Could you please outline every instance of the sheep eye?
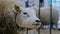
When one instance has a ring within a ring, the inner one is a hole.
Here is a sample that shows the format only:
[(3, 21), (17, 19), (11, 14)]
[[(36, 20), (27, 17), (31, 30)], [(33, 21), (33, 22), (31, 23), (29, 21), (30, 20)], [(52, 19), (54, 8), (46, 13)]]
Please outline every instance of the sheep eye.
[(28, 18), (30, 16), (25, 12), (22, 14), (27, 15)]
[(23, 13), (25, 15), (28, 13), (25, 13), (27, 12)]

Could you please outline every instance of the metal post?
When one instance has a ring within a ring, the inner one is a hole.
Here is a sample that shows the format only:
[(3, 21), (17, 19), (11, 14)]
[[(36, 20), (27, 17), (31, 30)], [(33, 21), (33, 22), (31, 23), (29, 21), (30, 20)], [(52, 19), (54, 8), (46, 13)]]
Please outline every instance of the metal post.
[[(39, 20), (40, 18), (40, 0), (39, 1), (39, 14), (38, 12), (39, 16)], [(40, 34), (40, 26), (38, 29), (38, 34)]]
[(38, 34), (40, 34), (40, 28), (38, 28)]
[(25, 29), (26, 33), (27, 34), (28, 34), (28, 28)]
[(52, 34), (51, 30), (53, 26), (52, 19), (52, 0), (50, 0), (50, 34)]

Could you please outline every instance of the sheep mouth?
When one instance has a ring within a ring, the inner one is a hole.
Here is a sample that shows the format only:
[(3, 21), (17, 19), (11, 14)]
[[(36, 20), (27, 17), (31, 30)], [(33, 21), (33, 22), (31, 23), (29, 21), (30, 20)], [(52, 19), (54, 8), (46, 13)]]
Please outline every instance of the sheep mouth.
[(39, 26), (41, 24), (33, 24), (31, 25)]

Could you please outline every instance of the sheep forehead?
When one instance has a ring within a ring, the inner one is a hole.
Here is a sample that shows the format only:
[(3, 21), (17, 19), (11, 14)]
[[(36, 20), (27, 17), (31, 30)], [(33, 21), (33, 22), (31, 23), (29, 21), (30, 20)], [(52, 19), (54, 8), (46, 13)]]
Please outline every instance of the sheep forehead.
[(23, 7), (22, 12), (32, 13), (36, 13), (34, 9), (30, 8), (24, 8)]

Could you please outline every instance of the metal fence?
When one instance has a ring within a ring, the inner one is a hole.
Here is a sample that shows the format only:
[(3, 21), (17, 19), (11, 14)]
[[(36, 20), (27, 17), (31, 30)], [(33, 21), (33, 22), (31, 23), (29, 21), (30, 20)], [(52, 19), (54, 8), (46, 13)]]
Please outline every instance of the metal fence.
[[(51, 34), (51, 28), (53, 24), (52, 23), (52, 8), (50, 8), (50, 34)], [(40, 4), (41, 2), (40, 1), (42, 0), (39, 0), (39, 19), (40, 17)], [(52, 7), (52, 0), (50, 0), (50, 7)], [(38, 28), (38, 34), (42, 34), (40, 32), (40, 28)], [(28, 29), (26, 29), (26, 34), (28, 34)]]
[[(59, 0), (55, 1), (57, 0), (50, 0), (50, 27), (49, 31), (50, 33), (48, 34), (52, 34), (52, 31), (51, 30), (53, 25), (52, 22), (52, 7), (51, 9), (52, 5), (56, 7), (58, 7), (58, 9), (60, 9), (60, 5), (57, 6), (56, 3), (60, 3), (60, 1)], [(39, 19), (40, 17), (40, 0), (39, 1)], [(42, 34), (40, 32), (40, 28), (36, 29), (38, 30), (38, 34)], [(26, 29), (26, 34), (28, 34), (28, 29)], [(53, 2), (54, 2), (54, 3), (53, 4)]]

